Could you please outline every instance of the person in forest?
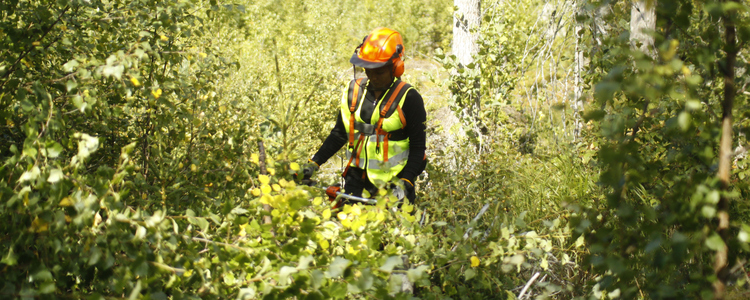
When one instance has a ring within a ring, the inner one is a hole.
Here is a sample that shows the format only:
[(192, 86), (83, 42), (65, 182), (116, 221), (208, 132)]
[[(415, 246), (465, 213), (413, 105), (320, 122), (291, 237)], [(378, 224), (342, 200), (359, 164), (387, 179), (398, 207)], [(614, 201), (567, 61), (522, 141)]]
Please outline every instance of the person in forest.
[[(414, 185), (416, 177), (423, 171), (426, 165), (426, 136), (425, 129), (426, 113), (421, 95), (411, 85), (399, 80), (404, 71), (404, 48), (401, 34), (391, 29), (381, 27), (375, 29), (367, 35), (356, 49), (350, 60), (355, 70), (355, 78), (345, 87), (335, 125), (317, 152), (303, 168), (303, 175), (309, 179), (326, 161), (345, 145), (348, 163), (341, 176), (345, 179), (344, 192), (351, 195), (360, 197), (365, 189), (373, 196), (380, 186), (390, 188), (394, 196), (401, 201), (405, 198), (413, 203), (416, 197)], [(363, 68), (367, 78), (356, 78), (356, 67)]]

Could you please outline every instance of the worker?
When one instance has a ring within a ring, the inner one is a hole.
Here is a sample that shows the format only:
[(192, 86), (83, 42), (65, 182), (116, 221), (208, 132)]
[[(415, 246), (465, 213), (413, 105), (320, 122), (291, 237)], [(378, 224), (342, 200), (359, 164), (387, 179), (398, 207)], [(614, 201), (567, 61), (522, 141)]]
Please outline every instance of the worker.
[[(340, 107), (334, 127), (317, 152), (303, 168), (303, 173), (306, 178), (310, 177), (331, 157), (345, 145), (348, 163), (342, 174), (344, 181), (344, 193), (360, 197), (365, 189), (372, 195), (376, 195), (379, 188), (388, 188), (400, 202), (405, 198), (413, 204), (416, 198), (414, 185), (416, 177), (424, 170), (426, 163), (426, 136), (425, 129), (426, 113), (421, 95), (411, 85), (399, 80), (404, 71), (404, 48), (401, 34), (391, 29), (380, 27), (368, 34), (356, 49), (350, 60), (353, 65), (355, 77), (344, 89)], [(363, 68), (367, 78), (356, 78), (357, 67)]]

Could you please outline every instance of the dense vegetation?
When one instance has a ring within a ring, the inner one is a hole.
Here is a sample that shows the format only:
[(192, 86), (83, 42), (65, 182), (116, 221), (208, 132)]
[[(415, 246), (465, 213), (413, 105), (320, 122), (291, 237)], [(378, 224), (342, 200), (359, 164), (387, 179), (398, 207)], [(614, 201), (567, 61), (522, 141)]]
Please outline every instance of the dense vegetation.
[[(0, 297), (28, 299), (262, 299), (395, 298), (453, 299), (576, 298), (709, 298), (722, 295), (716, 283), (727, 283), (725, 298), (745, 299), (748, 295), (747, 258), (750, 229), (748, 142), (750, 8), (743, 2), (667, 0), (656, 2), (655, 55), (635, 50), (629, 39), (630, 1), (482, 1), (483, 17), (474, 64), (460, 67), (450, 54), (452, 2), (444, 0), (373, 1), (63, 0), (11, 0), (0, 2), (0, 218)], [(322, 188), (337, 182), (341, 158), (333, 158), (318, 175), (318, 186), (301, 186), (294, 175), (331, 129), (343, 85), (353, 74), (347, 59), (368, 30), (385, 25), (404, 34), (407, 53), (405, 80), (422, 91), (428, 111), (428, 168), (418, 183), (419, 200), (394, 213), (392, 197), (384, 190), (377, 206), (356, 205), (333, 211)], [(720, 178), (722, 122), (732, 116), (730, 180)], [(466, 100), (468, 95), (481, 94), (480, 110), (472, 110)], [(414, 284), (413, 294), (401, 288), (405, 279)], [(726, 268), (716, 267), (717, 256), (726, 258)], [(728, 225), (719, 221), (727, 213)]]

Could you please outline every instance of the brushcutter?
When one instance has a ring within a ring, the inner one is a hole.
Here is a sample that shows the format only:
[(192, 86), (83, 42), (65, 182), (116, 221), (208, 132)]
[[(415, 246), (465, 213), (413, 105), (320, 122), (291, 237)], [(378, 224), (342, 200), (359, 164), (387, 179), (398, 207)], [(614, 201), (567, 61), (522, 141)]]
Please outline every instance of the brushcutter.
[[(336, 184), (325, 188), (325, 192), (329, 199), (329, 201), (334, 203), (334, 209), (342, 207), (344, 200), (346, 200), (372, 205), (377, 205), (377, 199), (365, 198), (346, 194), (340, 190), (342, 190), (340, 185)], [(300, 184), (305, 185), (312, 187), (316, 186), (319, 183), (316, 181), (308, 178), (304, 178), (298, 181)], [(297, 173), (293, 174), (296, 179), (300, 177)]]
[(359, 197), (347, 194), (341, 192), (341, 187), (338, 185), (333, 185), (326, 188), (326, 194), (329, 198), (329, 201), (334, 202), (334, 209), (341, 207), (343, 203), (342, 199), (346, 199), (346, 200), (358, 202), (366, 204), (375, 205), (377, 204), (377, 200), (368, 198)]

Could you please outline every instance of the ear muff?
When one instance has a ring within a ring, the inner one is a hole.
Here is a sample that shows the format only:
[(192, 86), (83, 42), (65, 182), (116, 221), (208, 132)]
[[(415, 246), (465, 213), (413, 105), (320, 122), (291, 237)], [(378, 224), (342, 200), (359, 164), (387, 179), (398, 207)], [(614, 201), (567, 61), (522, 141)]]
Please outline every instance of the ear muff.
[(397, 45), (397, 55), (396, 57), (392, 59), (393, 65), (393, 73), (394, 77), (401, 77), (401, 76), (404, 72), (404, 63), (402, 59), (403, 55), (403, 46), (401, 45)]
[(399, 58), (397, 58), (393, 60), (393, 73), (394, 77), (401, 77), (401, 76), (404, 72), (404, 62)]

